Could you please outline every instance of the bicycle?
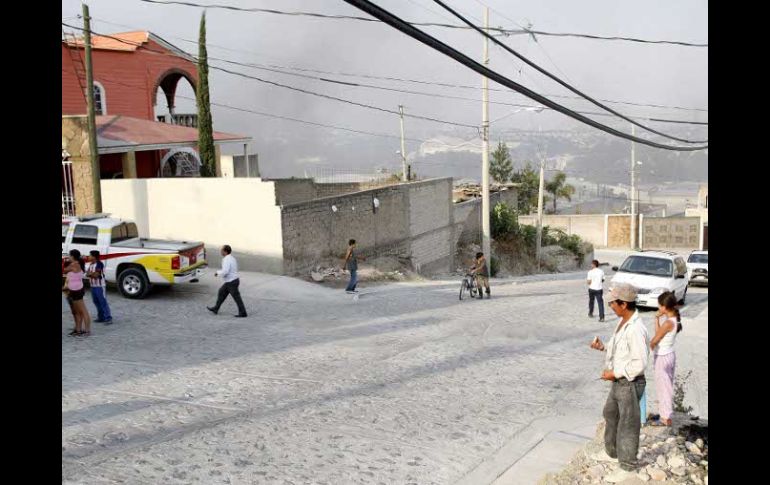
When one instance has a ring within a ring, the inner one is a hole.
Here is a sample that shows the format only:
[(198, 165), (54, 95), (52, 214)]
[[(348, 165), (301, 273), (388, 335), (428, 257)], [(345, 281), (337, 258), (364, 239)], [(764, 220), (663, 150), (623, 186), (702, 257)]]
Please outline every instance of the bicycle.
[(469, 273), (464, 276), (461, 282), (461, 286), (459, 295), (459, 299), (463, 301), (464, 293), (467, 291), (470, 295), (471, 298), (476, 298), (478, 291), (475, 275)]

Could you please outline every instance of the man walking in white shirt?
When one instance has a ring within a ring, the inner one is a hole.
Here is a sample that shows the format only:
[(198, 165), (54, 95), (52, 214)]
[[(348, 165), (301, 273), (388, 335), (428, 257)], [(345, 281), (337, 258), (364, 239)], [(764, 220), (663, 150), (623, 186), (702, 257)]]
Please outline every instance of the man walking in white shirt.
[(594, 299), (597, 303), (599, 312), (599, 321), (604, 323), (603, 282), (605, 278), (604, 272), (600, 269), (598, 260), (592, 260), (592, 268), (587, 275), (587, 280), (589, 296), (589, 318), (593, 318), (594, 308)]
[(605, 365), (601, 378), (611, 382), (611, 389), (603, 411), (606, 424), (604, 439), (605, 452), (592, 456), (597, 461), (619, 461), (620, 469), (603, 479), (611, 483), (618, 483), (636, 475), (634, 471), (637, 466), (637, 457), (641, 424), (639, 397), (643, 394), (646, 384), (644, 373), (649, 357), (649, 340), (646, 328), (636, 309), (635, 303), (637, 292), (635, 288), (628, 284), (618, 284), (608, 292), (609, 305), (620, 319), (611, 338), (605, 346), (597, 336), (591, 344), (591, 348), (602, 351), (606, 350)]
[(234, 299), (238, 307), (238, 314), (234, 316), (242, 318), (247, 316), (246, 310), (240, 295), (239, 289), (239, 278), (237, 262), (232, 253), (232, 248), (228, 245), (224, 245), (221, 250), (222, 260), (222, 270), (215, 272), (215, 276), (221, 276), (224, 282), (219, 290), (217, 301), (214, 307), (206, 307), (211, 313), (217, 314), (222, 304), (229, 294)]

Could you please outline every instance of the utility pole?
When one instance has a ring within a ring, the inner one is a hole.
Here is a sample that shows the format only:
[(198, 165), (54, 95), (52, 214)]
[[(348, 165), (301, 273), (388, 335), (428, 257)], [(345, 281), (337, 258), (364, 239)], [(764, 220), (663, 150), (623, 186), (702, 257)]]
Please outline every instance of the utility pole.
[[(482, 78), (482, 250), (487, 260), (491, 262), (490, 206), (489, 179), (489, 120), (488, 79), (485, 77)], [(484, 36), (483, 53), (483, 64), (488, 66), (489, 60), (488, 39)], [(489, 18), (489, 10), (486, 6), (484, 9), (484, 29), (488, 34)]]
[[(540, 167), (538, 201), (538, 214), (536, 238), (536, 258), (538, 271), (540, 270), (541, 256), (542, 233), (543, 223), (544, 190), (545, 158), (539, 149)], [(541, 137), (541, 123), (538, 126), (538, 136)], [(538, 144), (541, 142), (538, 139)]]
[(540, 270), (542, 234), (543, 220), (544, 190), (544, 160), (541, 156), (539, 181), (538, 204), (538, 215), (536, 239), (536, 258), (538, 267), (538, 271)]
[(87, 4), (83, 1), (82, 8), (84, 27), (85, 59), (86, 81), (87, 115), (87, 120), (89, 139), (89, 150), (90, 154), (94, 203), (94, 210), (96, 214), (102, 212), (100, 177), (100, 169), (97, 145), (97, 141), (95, 117), (94, 92), (92, 59), (91, 54), (91, 38), (89, 8)]
[(406, 159), (404, 131), (403, 105), (399, 105), (400, 119), (401, 143), (402, 170), (402, 182), (408, 182), (407, 164)]
[[(632, 140), (631, 145), (631, 184), (629, 196), (631, 200), (631, 249), (636, 250), (638, 246), (637, 235), (637, 208), (635, 184), (636, 161), (635, 160), (635, 144)], [(630, 131), (633, 137), (635, 134), (635, 128), (633, 124)]]

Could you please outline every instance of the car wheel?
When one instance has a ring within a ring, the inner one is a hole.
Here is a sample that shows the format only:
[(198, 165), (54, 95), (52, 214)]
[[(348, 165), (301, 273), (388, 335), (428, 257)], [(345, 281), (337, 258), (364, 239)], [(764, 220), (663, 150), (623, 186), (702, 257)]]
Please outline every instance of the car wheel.
[(150, 285), (146, 273), (142, 270), (134, 268), (130, 268), (121, 272), (118, 278), (118, 288), (122, 296), (132, 299), (140, 299), (144, 298), (148, 291)]
[(685, 303), (686, 296), (687, 292), (687, 287), (685, 287), (684, 291), (681, 298), (678, 303), (681, 305), (684, 305)]

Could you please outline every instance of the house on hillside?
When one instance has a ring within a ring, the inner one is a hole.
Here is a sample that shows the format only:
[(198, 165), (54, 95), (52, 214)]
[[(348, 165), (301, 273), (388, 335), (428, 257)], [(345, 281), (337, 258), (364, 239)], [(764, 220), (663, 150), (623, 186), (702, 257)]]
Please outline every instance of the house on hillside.
[[(197, 65), (192, 56), (147, 30), (106, 35), (92, 35), (92, 59), (94, 86), (94, 107), (96, 114), (97, 148), (101, 179), (197, 176), (200, 172), (200, 160), (197, 153), (197, 113), (176, 113), (177, 90), (181, 82), (188, 83), (196, 92), (198, 80)], [(93, 213), (93, 189), (88, 137), (84, 42), (82, 38), (67, 36), (61, 40), (62, 60), (62, 212), (69, 215)], [(218, 176), (222, 173), (219, 147), (223, 144), (243, 144), (245, 154), (250, 138), (242, 135), (214, 132)], [(160, 115), (155, 102), (161, 91), (169, 113)]]

